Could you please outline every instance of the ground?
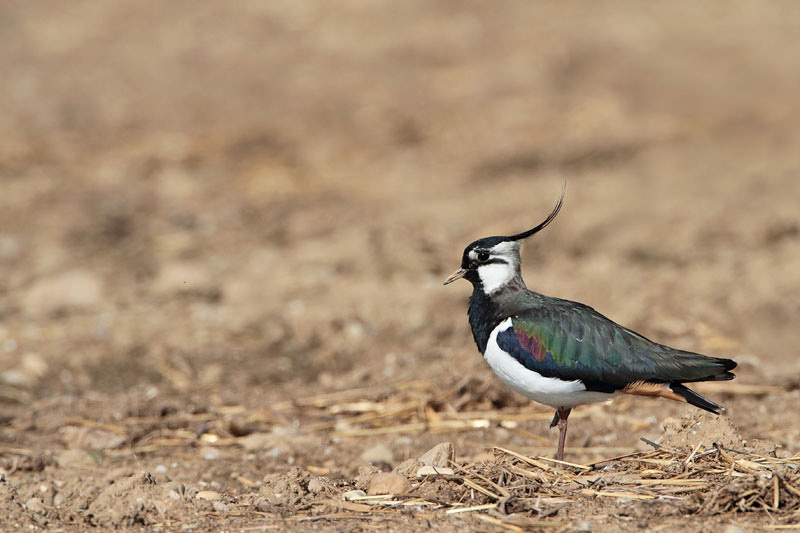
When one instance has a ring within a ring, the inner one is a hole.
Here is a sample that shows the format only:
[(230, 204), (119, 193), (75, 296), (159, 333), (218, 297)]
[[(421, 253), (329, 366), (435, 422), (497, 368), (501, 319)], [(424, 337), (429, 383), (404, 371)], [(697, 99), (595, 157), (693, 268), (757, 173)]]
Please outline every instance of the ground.
[[(0, 513), (3, 530), (118, 528), (165, 530), (390, 530), (735, 531), (800, 527), (800, 364), (798, 359), (800, 302), (800, 107), (797, 103), (800, 6), (794, 3), (596, 2), (205, 2), (76, 2), (5, 2), (0, 9), (0, 271)], [(566, 205), (557, 220), (523, 248), (524, 276), (530, 287), (546, 294), (578, 300), (659, 342), (739, 361), (736, 381), (697, 386), (729, 411), (720, 419), (672, 401), (630, 397), (574, 410), (565, 464), (551, 462), (557, 435), (546, 427), (553, 413), (510, 392), (491, 374), (472, 342), (465, 314), (469, 283), (440, 284), (458, 265), (464, 245), (479, 237), (523, 231), (547, 216), (566, 182)], [(438, 444), (438, 459), (417, 460)]]

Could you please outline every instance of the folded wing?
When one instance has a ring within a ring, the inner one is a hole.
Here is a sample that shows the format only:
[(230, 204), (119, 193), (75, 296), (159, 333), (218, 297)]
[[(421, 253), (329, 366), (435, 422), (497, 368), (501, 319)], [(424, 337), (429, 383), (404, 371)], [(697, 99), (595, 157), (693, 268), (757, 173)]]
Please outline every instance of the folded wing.
[(527, 368), (547, 377), (555, 377), (565, 380), (579, 380), (590, 390), (605, 392), (630, 389), (640, 383), (665, 384), (678, 384), (688, 382), (731, 379), (735, 376), (728, 371), (737, 366), (733, 360), (716, 358), (671, 348), (652, 341), (615, 323), (588, 306), (567, 300), (553, 299), (547, 304), (528, 309), (512, 318), (512, 327), (498, 333), (497, 344)]

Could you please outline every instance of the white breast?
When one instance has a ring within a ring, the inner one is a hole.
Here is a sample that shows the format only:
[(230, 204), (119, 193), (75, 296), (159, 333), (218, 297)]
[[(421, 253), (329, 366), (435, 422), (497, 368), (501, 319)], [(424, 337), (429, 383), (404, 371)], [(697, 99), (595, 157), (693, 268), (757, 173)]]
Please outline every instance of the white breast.
[(572, 407), (583, 404), (606, 401), (618, 394), (588, 391), (580, 380), (569, 381), (544, 376), (527, 368), (509, 354), (501, 349), (497, 343), (497, 335), (512, 326), (512, 319), (508, 318), (502, 322), (492, 331), (483, 357), (498, 377), (511, 388), (527, 397), (540, 403), (554, 407)]

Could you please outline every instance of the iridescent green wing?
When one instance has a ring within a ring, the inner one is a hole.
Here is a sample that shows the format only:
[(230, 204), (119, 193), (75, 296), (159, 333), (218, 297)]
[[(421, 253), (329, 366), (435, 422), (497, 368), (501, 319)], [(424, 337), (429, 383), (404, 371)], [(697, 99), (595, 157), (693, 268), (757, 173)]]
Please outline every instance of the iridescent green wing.
[(590, 390), (612, 392), (638, 381), (662, 383), (700, 381), (719, 378), (735, 365), (732, 361), (674, 349), (654, 342), (615, 323), (587, 306), (566, 300), (548, 299), (546, 303), (526, 310), (513, 317), (511, 327), (499, 333), (497, 337), (498, 345), (527, 368), (547, 377), (553, 377), (564, 380), (580, 380)]

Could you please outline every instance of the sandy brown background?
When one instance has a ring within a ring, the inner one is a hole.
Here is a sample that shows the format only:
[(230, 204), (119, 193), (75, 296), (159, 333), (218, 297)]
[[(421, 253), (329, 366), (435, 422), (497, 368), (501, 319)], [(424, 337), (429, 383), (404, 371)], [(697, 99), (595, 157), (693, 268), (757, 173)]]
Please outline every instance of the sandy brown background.
[[(800, 64), (800, 6), (790, 2), (347, 2), (5, 2), (0, 9), (0, 463), (7, 481), (0, 504), (6, 528), (85, 528), (90, 524), (212, 528), (287, 527), (277, 511), (251, 505), (263, 476), (311, 465), (330, 479), (354, 479), (365, 451), (381, 443), (393, 450), (387, 469), (443, 440), (455, 441), (458, 457), (476, 457), (490, 446), (540, 446), (544, 455), (556, 441), (543, 420), (523, 423), (528, 440), (499, 427), (439, 434), (412, 431), (362, 438), (336, 438), (327, 430), (301, 433), (308, 424), (335, 419), (336, 413), (285, 410), (286, 404), (326, 392), (362, 389), (371, 401), (387, 401), (410, 381), (433, 393), (427, 406), (526, 410), (526, 403), (497, 383), (472, 344), (466, 317), (467, 282), (441, 287), (441, 281), (458, 265), (464, 245), (479, 237), (523, 231), (546, 216), (566, 181), (566, 205), (558, 220), (524, 248), (524, 275), (531, 289), (589, 304), (615, 320), (662, 342), (740, 361), (737, 383), (774, 386), (785, 393), (726, 394), (724, 385), (702, 389), (727, 407), (743, 438), (771, 440), (784, 455), (800, 452), (800, 247)], [(570, 426), (572, 447), (639, 449), (639, 437), (659, 438), (663, 419), (689, 413), (688, 405), (638, 398), (590, 408)], [(166, 513), (145, 510), (132, 522), (103, 488), (148, 471), (162, 488), (170, 483), (221, 494), (225, 505), (190, 503)], [(560, 522), (613, 530), (661, 524), (645, 512), (632, 523), (614, 516), (614, 508), (583, 512), (560, 510)], [(675, 529), (716, 519), (708, 528), (774, 523), (764, 512), (711, 518), (672, 517)], [(307, 436), (262, 446), (214, 446), (201, 435), (232, 439), (291, 430)], [(436, 516), (435, 527), (493, 531), (489, 523)], [(355, 521), (290, 523), (292, 528), (370, 528)], [(427, 527), (406, 516), (392, 524), (398, 529)], [(599, 455), (575, 449), (571, 460), (590, 460)]]

